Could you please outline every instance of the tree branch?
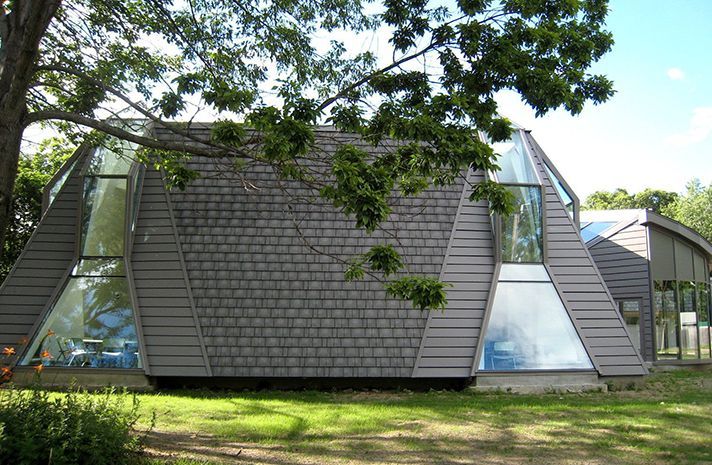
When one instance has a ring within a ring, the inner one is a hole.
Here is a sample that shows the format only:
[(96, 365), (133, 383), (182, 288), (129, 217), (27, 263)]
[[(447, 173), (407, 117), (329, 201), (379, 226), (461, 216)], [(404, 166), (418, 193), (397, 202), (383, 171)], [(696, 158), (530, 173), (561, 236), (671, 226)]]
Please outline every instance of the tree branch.
[(203, 147), (195, 146), (180, 142), (166, 141), (161, 141), (147, 137), (137, 135), (102, 121), (69, 112), (50, 110), (32, 112), (28, 114), (23, 122), (24, 128), (39, 121), (56, 120), (65, 121), (88, 127), (142, 146), (159, 150), (169, 150), (188, 153), (194, 155), (208, 157), (212, 158), (237, 155), (242, 156), (247, 156), (247, 155), (235, 149), (219, 150), (205, 142), (198, 141)]
[(389, 65), (374, 72), (351, 84), (341, 90), (336, 94), (322, 102), (317, 109), (318, 111), (322, 111), (336, 101), (347, 96), (349, 92), (358, 88), (372, 79), (400, 66), (409, 61), (425, 54), (434, 49), (441, 44), (437, 41), (433, 41), (426, 47), (419, 51), (395, 61)]
[(69, 74), (83, 79), (97, 87), (105, 91), (110, 93), (124, 102), (132, 108), (161, 128), (166, 129), (182, 137), (206, 146), (230, 153), (238, 153), (243, 156), (247, 156), (244, 152), (224, 145), (206, 141), (198, 138), (187, 131), (182, 130), (174, 125), (169, 124), (154, 114), (132, 100), (120, 90), (103, 82), (91, 76), (84, 72), (68, 67), (56, 65), (42, 65), (37, 68), (38, 71), (49, 71)]

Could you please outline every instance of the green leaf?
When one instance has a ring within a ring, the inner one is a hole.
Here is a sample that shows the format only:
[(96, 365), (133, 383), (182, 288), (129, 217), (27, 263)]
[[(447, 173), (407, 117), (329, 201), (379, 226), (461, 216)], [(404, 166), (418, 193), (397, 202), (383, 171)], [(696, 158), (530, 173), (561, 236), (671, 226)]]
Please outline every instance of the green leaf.
[(422, 310), (430, 310), (445, 309), (447, 302), (445, 288), (451, 285), (441, 282), (437, 278), (431, 277), (407, 276), (386, 284), (386, 290), (389, 295), (398, 298), (411, 301), (414, 308)]
[(374, 246), (365, 254), (365, 258), (371, 269), (375, 271), (381, 271), (387, 277), (399, 271), (403, 266), (400, 255), (391, 244), (387, 244), (385, 245), (378, 245)]
[(482, 200), (487, 200), (490, 204), (490, 208), (494, 213), (498, 213), (504, 215), (511, 215), (515, 210), (515, 197), (505, 186), (491, 180), (487, 180), (474, 185), (472, 192), (469, 197), (470, 202), (476, 202)]

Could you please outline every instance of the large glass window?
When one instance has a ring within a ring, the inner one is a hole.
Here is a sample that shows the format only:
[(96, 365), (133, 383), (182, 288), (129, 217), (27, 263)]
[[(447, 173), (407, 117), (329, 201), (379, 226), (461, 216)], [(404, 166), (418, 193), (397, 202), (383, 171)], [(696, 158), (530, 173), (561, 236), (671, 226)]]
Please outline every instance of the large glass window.
[(129, 172), (134, 161), (135, 148), (135, 144), (125, 141), (119, 141), (115, 139), (110, 139), (105, 146), (96, 147), (86, 167), (85, 172), (88, 175), (127, 175)]
[(676, 290), (675, 281), (654, 281), (654, 310), (656, 331), (657, 355), (658, 359), (675, 359), (679, 358), (680, 352), (680, 348), (678, 340), (678, 320), (679, 314), (677, 306)]
[(54, 184), (49, 188), (48, 196), (48, 200), (47, 209), (53, 203), (59, 193), (74, 169), (76, 162), (75, 160), (64, 172)]
[(524, 146), (520, 131), (515, 130), (508, 141), (499, 143), (492, 144), (494, 152), (499, 155), (497, 162), (500, 169), (496, 173), (496, 177), (498, 182), (505, 184), (515, 183), (520, 184), (539, 184), (539, 180), (536, 174), (533, 166)]
[(502, 239), (501, 243), (502, 261), (507, 262), (543, 262), (543, 237), (541, 189), (537, 186), (506, 186), (515, 196), (515, 211), (512, 215), (502, 217)]
[(572, 218), (574, 218), (574, 206), (575, 208), (573, 197), (569, 193), (562, 182), (558, 178), (549, 167), (548, 165), (544, 164), (545, 169), (553, 185), (557, 191), (562, 200), (567, 211)]
[(139, 346), (133, 308), (125, 265), (127, 226), (127, 207), (137, 208), (137, 198), (129, 199), (128, 191), (130, 185), (137, 191), (139, 178), (130, 176), (134, 152), (132, 143), (107, 140), (107, 147), (98, 148), (92, 152), (84, 167), (84, 184), (83, 189), (79, 257), (61, 293), (50, 309), (23, 360), (25, 364), (53, 366), (115, 368), (140, 368)]
[(636, 299), (637, 300), (624, 300), (619, 302), (619, 310), (623, 318), (634, 344), (638, 351), (641, 351), (640, 336), (640, 325), (641, 301)]
[(130, 300), (127, 279), (122, 277), (73, 276), (68, 282), (40, 329), (38, 335), (25, 358), (24, 363), (34, 365), (41, 363), (47, 366), (96, 367), (111, 368), (140, 368), (139, 348), (132, 307)]
[(712, 357), (712, 328), (710, 324), (710, 284), (697, 282), (696, 285), (696, 297), (697, 315), (699, 328), (700, 358), (708, 359)]
[[(551, 282), (511, 281), (500, 280), (496, 288), (490, 316), (484, 335), (483, 349), (479, 364), (479, 370), (486, 371), (538, 370), (573, 369), (592, 369), (593, 367), (561, 300)], [(512, 267), (541, 267), (540, 271), (529, 268), (519, 271), (508, 270), (507, 275), (516, 279), (540, 278), (543, 272), (548, 277), (543, 265), (508, 265)]]
[(699, 358), (698, 350), (699, 346), (698, 328), (697, 321), (697, 311), (695, 301), (695, 283), (687, 281), (677, 281), (678, 288), (680, 319), (681, 328), (680, 337), (681, 353), (683, 359), (695, 359)]
[(126, 196), (127, 182), (126, 178), (116, 178), (86, 177), (84, 183), (84, 203), (82, 213), (81, 255), (86, 256), (122, 256), (124, 252), (125, 221), (126, 211)]

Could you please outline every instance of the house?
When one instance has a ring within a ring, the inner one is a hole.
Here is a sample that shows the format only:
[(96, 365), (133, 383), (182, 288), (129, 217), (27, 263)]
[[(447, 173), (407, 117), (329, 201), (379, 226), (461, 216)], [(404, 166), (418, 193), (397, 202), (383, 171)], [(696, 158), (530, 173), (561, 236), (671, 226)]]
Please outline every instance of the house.
[[(495, 147), (501, 155), (498, 173), (471, 172), (452, 186), (429, 190), (416, 197), (393, 197), (393, 215), (383, 227), (369, 236), (303, 186), (280, 182), (270, 167), (251, 163), (235, 173), (235, 160), (193, 156), (187, 165), (201, 175), (183, 191), (168, 188), (159, 171), (133, 162), (134, 147), (122, 142), (120, 155), (103, 147), (81, 147), (55, 178), (46, 192), (46, 210), (36, 231), (0, 291), (0, 345), (14, 345), (25, 338), (17, 374), (28, 374), (39, 363), (46, 365), (43, 376), (61, 383), (71, 377), (130, 385), (181, 383), (230, 384), (248, 380), (274, 384), (294, 380), (347, 384), (367, 383), (433, 385), (440, 382), (486, 386), (540, 382), (597, 382), (610, 377), (643, 375), (647, 371), (592, 259), (578, 233), (578, 200), (528, 131), (516, 130), (511, 140)], [(450, 284), (446, 311), (423, 312), (410, 308), (410, 303), (388, 298), (381, 283), (371, 279), (345, 283), (343, 262), (385, 240), (394, 240), (412, 274), (437, 276)], [(484, 180), (488, 175), (507, 185), (518, 201), (516, 213), (508, 217), (492, 216), (486, 202), (469, 202), (470, 185)], [(387, 143), (374, 147), (355, 135), (320, 126), (315, 133), (318, 156), (330, 156), (340, 144), (355, 144), (377, 157), (394, 148)], [(192, 124), (190, 138), (210, 138), (210, 125)], [(153, 128), (158, 138), (186, 141), (167, 129)]]
[(696, 232), (671, 219), (647, 209), (625, 210), (581, 211), (581, 234), (624, 318), (630, 334), (634, 338), (636, 346), (646, 361), (668, 364), (673, 363), (712, 363), (710, 316), (710, 270), (712, 266), (712, 244)]

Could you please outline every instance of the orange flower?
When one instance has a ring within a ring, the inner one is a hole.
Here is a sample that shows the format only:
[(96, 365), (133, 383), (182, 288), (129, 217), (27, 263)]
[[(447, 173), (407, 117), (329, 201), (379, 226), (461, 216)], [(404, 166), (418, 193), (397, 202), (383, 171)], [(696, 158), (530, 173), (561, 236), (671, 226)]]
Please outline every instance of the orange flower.
[(10, 347), (4, 347), (2, 351), (2, 354), (6, 356), (11, 356), (15, 354), (16, 352), (14, 348)]
[(55, 335), (56, 333), (51, 329), (49, 329), (47, 333), (47, 336), (50, 337)]
[(40, 355), (41, 358), (53, 358), (50, 352), (46, 350), (45, 350), (41, 352)]
[(2, 367), (0, 370), (0, 382), (5, 382), (11, 379), (13, 375), (13, 371), (6, 367)]
[(33, 367), (37, 374), (41, 373), (44, 368), (44, 365), (40, 363), (40, 364)]

